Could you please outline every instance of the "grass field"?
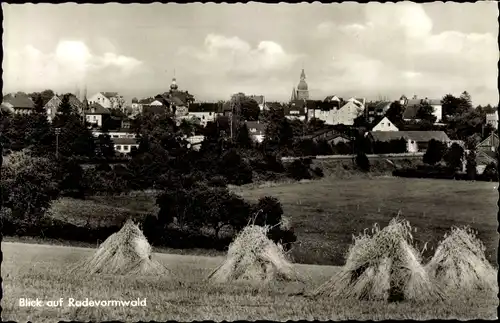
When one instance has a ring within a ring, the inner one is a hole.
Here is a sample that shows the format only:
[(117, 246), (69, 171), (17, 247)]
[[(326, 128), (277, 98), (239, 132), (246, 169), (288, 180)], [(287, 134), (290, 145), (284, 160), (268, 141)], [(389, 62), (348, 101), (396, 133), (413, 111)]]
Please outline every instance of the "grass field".
[[(431, 304), (363, 302), (334, 301), (328, 298), (313, 299), (299, 294), (317, 287), (337, 271), (337, 266), (296, 265), (298, 270), (306, 279), (304, 283), (276, 283), (266, 286), (240, 284), (224, 285), (212, 285), (202, 280), (222, 261), (220, 257), (183, 256), (154, 253), (153, 257), (168, 266), (172, 273), (171, 277), (158, 277), (72, 276), (66, 274), (67, 268), (81, 259), (91, 254), (92, 249), (2, 242), (2, 275), (3, 281), (2, 320), (43, 322), (66, 321), (146, 321), (237, 320), (329, 320), (434, 319), (495, 319), (498, 300), (495, 295), (475, 294), (465, 298), (448, 300), (443, 303)], [(146, 307), (68, 307), (68, 298), (80, 300), (130, 300), (146, 298)], [(62, 307), (19, 307), (19, 298), (39, 299), (43, 301), (65, 299)]]
[(421, 251), (427, 241), (427, 251), (423, 252), (426, 257), (431, 256), (438, 242), (452, 226), (469, 225), (479, 232), (479, 236), (487, 248), (486, 255), (496, 266), (498, 245), (497, 222), (498, 183), (440, 180), (395, 178), (391, 177), (378, 177), (371, 179), (362, 179), (324, 180), (249, 189), (237, 189), (236, 191), (247, 199), (254, 200), (266, 195), (276, 196), (282, 202), (285, 214), (290, 217), (298, 239), (292, 253), (295, 260), (302, 263), (333, 265), (342, 265), (348, 248), (352, 241), (352, 235), (357, 234), (376, 223), (384, 227), (400, 211), (417, 231), (414, 235), (415, 242)]
[[(310, 264), (333, 265), (342, 265), (353, 234), (357, 234), (376, 223), (385, 226), (399, 211), (418, 231), (414, 233), (415, 243), (420, 250), (428, 243), (423, 257), (431, 256), (437, 243), (452, 226), (469, 225), (479, 231), (479, 236), (487, 248), (486, 254), (489, 260), (496, 265), (498, 239), (497, 230), (497, 204), (498, 198), (497, 183), (422, 179), (411, 179), (387, 177), (363, 178), (356, 178), (336, 180), (327, 178), (321, 180), (258, 186), (256, 185), (230, 188), (248, 200), (256, 200), (260, 197), (270, 195), (277, 197), (283, 204), (285, 215), (290, 218), (298, 240), (292, 250), (292, 256), (295, 262)], [(54, 203), (51, 216), (80, 226), (91, 220), (93, 226), (119, 224), (128, 216), (140, 218), (149, 213), (156, 213), (155, 199), (150, 195), (133, 196), (93, 197), (85, 201), (64, 198)], [(221, 253), (215, 250), (187, 250), (159, 248), (155, 250), (183, 254), (216, 255)], [(73, 243), (73, 245), (86, 246), (94, 246), (87, 244)]]

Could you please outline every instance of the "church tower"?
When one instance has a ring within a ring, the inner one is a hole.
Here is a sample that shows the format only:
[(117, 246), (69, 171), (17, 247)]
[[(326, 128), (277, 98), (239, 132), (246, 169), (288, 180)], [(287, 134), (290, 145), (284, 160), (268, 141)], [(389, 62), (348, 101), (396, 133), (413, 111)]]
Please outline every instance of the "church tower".
[(300, 100), (307, 100), (309, 99), (309, 95), (308, 86), (305, 80), (306, 78), (305, 72), (303, 68), (300, 76), (300, 80), (297, 89), (297, 99)]

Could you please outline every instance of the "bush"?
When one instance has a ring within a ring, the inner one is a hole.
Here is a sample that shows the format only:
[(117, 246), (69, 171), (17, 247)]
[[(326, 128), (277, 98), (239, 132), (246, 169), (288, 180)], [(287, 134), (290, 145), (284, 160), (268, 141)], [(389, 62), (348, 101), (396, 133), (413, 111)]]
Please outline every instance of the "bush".
[(274, 226), (279, 224), (281, 220), (283, 213), (283, 209), (281, 204), (277, 198), (269, 196), (266, 196), (259, 199), (258, 203), (253, 207), (255, 218), (254, 224), (262, 226), (263, 225), (267, 225)]
[(294, 160), (287, 168), (287, 173), (288, 177), (289, 177), (296, 180), (308, 179), (312, 179), (312, 176), (310, 172), (310, 168), (308, 164), (307, 166), (307, 161), (299, 159), (300, 160)]
[(498, 181), (499, 179), (498, 174), (498, 170), (496, 165), (494, 164), (496, 163), (489, 163), (491, 164), (487, 165), (481, 177), (485, 180), (490, 181)]
[(430, 165), (434, 165), (441, 161), (443, 157), (446, 150), (446, 148), (445, 144), (441, 142), (434, 139), (431, 139), (428, 144), (427, 150), (426, 151), (423, 157), (423, 162)]
[(313, 170), (313, 172), (315, 176), (320, 178), (324, 177), (324, 173), (322, 169), (319, 167), (315, 167)]

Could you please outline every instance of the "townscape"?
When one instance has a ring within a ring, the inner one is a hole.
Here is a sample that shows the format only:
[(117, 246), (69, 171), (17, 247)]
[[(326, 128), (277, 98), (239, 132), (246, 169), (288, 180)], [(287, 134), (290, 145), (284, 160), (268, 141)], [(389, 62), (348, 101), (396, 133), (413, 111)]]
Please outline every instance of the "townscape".
[[(215, 99), (205, 100), (193, 84), (183, 85), (183, 69), (176, 68), (168, 78), (163, 75), (161, 89), (133, 97), (114, 82), (98, 88), (88, 80), (76, 82), (74, 92), (67, 86), (9, 87), (12, 91), (4, 92), (0, 109), (0, 213), (2, 224), (3, 280), (2, 319), (39, 321), (186, 320), (407, 319), (495, 319), (498, 304), (497, 263), (498, 137), (498, 102), (478, 104), (472, 94), (475, 86), (426, 92), (422, 87), (399, 94), (366, 95), (362, 90), (315, 92), (317, 77), (307, 75), (312, 60), (293, 70), (296, 79), (282, 81), (294, 86), (278, 100), (271, 90), (234, 86)], [(58, 299), (77, 300), (80, 307), (42, 304)], [(115, 304), (131, 300), (138, 304), (126, 308)], [(400, 7), (418, 11), (421, 5)]]

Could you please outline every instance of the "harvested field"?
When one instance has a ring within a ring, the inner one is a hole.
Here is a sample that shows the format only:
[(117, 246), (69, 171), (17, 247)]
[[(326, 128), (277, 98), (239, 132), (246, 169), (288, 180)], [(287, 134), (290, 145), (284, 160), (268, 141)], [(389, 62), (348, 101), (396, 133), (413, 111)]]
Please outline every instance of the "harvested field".
[[(2, 272), (4, 297), (1, 302), (3, 320), (43, 322), (66, 321), (164, 321), (171, 320), (182, 321), (203, 320), (226, 321), (243, 320), (329, 320), (438, 319), (495, 319), (498, 299), (481, 293), (472, 295), (467, 299), (454, 299), (438, 304), (422, 304), (417, 307), (411, 302), (393, 303), (341, 300), (333, 300), (329, 297), (314, 299), (301, 295), (305, 284), (292, 282), (277, 282), (264, 286), (252, 286), (237, 284), (212, 284), (203, 281), (225, 258), (219, 257), (184, 256), (163, 254), (152, 255), (172, 271), (172, 278), (139, 275), (135, 276), (67, 275), (62, 269), (90, 256), (96, 249), (90, 249), (2, 242), (3, 255)], [(309, 288), (316, 288), (338, 272), (338, 267), (307, 265), (295, 265)], [(147, 307), (67, 307), (69, 297), (78, 300), (130, 300), (146, 298)], [(64, 305), (60, 307), (19, 307), (19, 298), (38, 298), (43, 301), (64, 299)]]

